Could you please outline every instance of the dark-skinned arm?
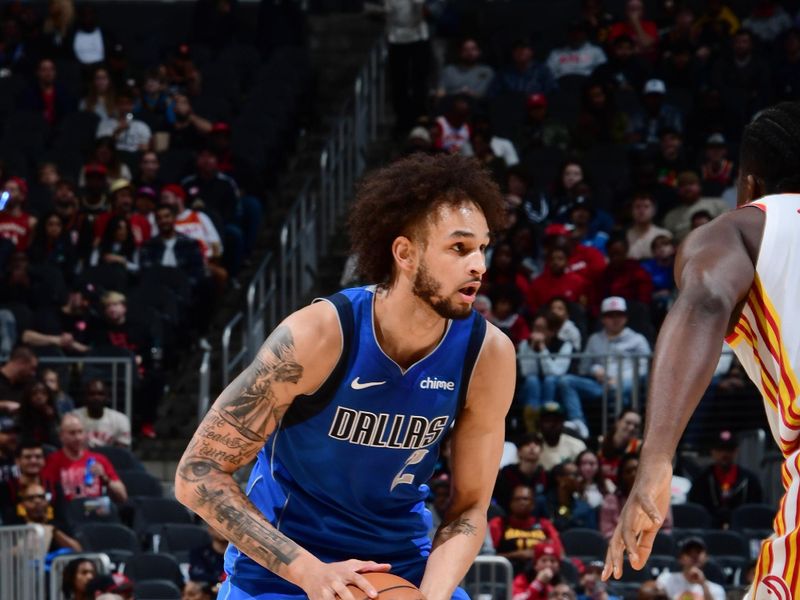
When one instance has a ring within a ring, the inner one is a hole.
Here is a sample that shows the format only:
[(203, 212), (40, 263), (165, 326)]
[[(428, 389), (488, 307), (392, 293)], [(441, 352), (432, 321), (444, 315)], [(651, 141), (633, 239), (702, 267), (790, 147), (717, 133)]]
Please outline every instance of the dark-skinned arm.
[(675, 277), (680, 293), (663, 325), (657, 340), (647, 402), (647, 421), (638, 475), (610, 543), (602, 578), (621, 577), (625, 548), (634, 569), (641, 569), (649, 558), (653, 540), (667, 513), (669, 504), (673, 457), (682, 433), (710, 382), (720, 356), (722, 343), (740, 304), (748, 294), (754, 278), (758, 247), (765, 218), (759, 209), (748, 207), (724, 215), (696, 230), (681, 245), (675, 268)]
[(297, 395), (313, 393), (330, 374), (341, 351), (341, 336), (335, 314), (327, 303), (317, 303), (291, 315), (271, 333), (253, 361), (220, 395), (199, 426), (178, 465), (175, 482), (176, 497), (260, 565), (302, 588), (310, 600), (333, 600), (337, 595), (343, 600), (355, 600), (347, 585), (353, 583), (373, 598), (377, 593), (359, 572), (386, 570), (390, 567), (369, 561), (352, 560), (328, 564), (322, 562), (274, 527), (247, 497), (233, 478), (233, 473), (254, 459), (268, 438), (276, 429)]

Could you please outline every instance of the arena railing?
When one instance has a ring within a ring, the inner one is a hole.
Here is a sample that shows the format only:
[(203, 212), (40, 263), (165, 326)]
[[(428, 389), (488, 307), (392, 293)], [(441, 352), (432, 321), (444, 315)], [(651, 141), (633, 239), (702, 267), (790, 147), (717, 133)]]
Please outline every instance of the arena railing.
[(460, 585), (466, 590), (470, 598), (477, 600), (511, 600), (512, 596), (513, 574), (513, 568), (511, 562), (505, 557), (486, 555), (478, 555)]
[[(99, 367), (107, 366), (110, 371), (97, 371), (97, 377), (107, 382), (109, 387), (111, 408), (123, 412), (131, 421), (133, 416), (132, 406), (134, 373), (132, 358), (121, 356), (97, 356), (75, 357), (43, 356), (38, 359), (41, 367), (51, 367), (58, 371), (62, 368), (69, 369), (78, 366), (82, 368), (84, 377), (87, 366)], [(61, 382), (65, 381), (64, 377), (60, 377)]]
[(20, 526), (0, 526), (0, 599), (45, 600), (45, 556), (47, 551), (43, 525), (24, 525)]
[[(366, 167), (368, 145), (377, 138), (379, 126), (386, 119), (386, 44), (382, 39), (373, 48), (354, 82), (352, 94), (346, 101), (319, 156), (319, 176), (308, 181), (290, 208), (280, 230), (279, 251), (264, 258), (247, 288), (245, 307), (228, 321), (221, 336), (221, 382), (224, 387), (254, 357), (267, 332), (276, 326), (279, 320), (306, 301), (315, 283), (320, 257), (324, 256), (350, 201), (355, 183)], [(208, 406), (202, 397), (198, 402), (198, 414), (204, 413)], [(201, 365), (201, 380), (204, 375)]]
[[(603, 386), (601, 402), (601, 421), (602, 435), (606, 434), (610, 420), (620, 413), (624, 407), (628, 406), (640, 412), (643, 408), (653, 357), (653, 353), (605, 354), (580, 352), (563, 355), (551, 354), (549, 358), (569, 358), (571, 363), (568, 374), (579, 374), (579, 366), (582, 360), (587, 360), (594, 364), (601, 364), (606, 373), (619, 373), (630, 366), (632, 374), (629, 387), (629, 403), (626, 404), (624, 386), (612, 386), (607, 379), (603, 382)], [(724, 351), (722, 360), (729, 361), (733, 358), (733, 353), (729, 351)], [(725, 370), (729, 368), (731, 362), (725, 362), (728, 366)]]
[(62, 598), (62, 584), (63, 574), (68, 564), (75, 559), (85, 559), (93, 562), (97, 575), (112, 573), (112, 565), (109, 556), (104, 553), (87, 553), (83, 552), (66, 554), (54, 557), (50, 564), (49, 573), (49, 600), (56, 600)]

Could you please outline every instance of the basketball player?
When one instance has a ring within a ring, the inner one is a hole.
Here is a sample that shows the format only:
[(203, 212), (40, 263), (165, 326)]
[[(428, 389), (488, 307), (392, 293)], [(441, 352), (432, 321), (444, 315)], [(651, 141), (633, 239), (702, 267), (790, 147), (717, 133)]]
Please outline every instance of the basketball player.
[(800, 369), (800, 217), (800, 103), (784, 103), (763, 111), (744, 131), (741, 146), (741, 162), (738, 190), (739, 209), (718, 217), (689, 236), (681, 246), (674, 273), (681, 294), (664, 322), (656, 347), (648, 401), (647, 422), (638, 475), (610, 544), (603, 577), (621, 577), (625, 549), (633, 567), (640, 570), (648, 559), (656, 533), (666, 513), (670, 498), (671, 462), (683, 430), (712, 377), (719, 356), (723, 338), (727, 340), (763, 396), (771, 430), (784, 455), (783, 481), (786, 491), (775, 522), (775, 534), (763, 542), (750, 598), (789, 598), (800, 589), (800, 518), (797, 507), (800, 490), (800, 413), (798, 373)]
[[(415, 583), (429, 600), (467, 597), (458, 586), (485, 539), (486, 515), (502, 452), (505, 416), (512, 398), (515, 379), (515, 352), (508, 338), (471, 309), (485, 268), (485, 249), (503, 217), (501, 196), (487, 173), (469, 158), (452, 156), (406, 158), (368, 177), (360, 187), (350, 218), (350, 233), (362, 276), (378, 286), (346, 290), (291, 314), (269, 336), (251, 365), (224, 390), (198, 428), (179, 464), (176, 480), (176, 497), (232, 541), (225, 558), (226, 579), (218, 597), (224, 600), (259, 599), (355, 600), (345, 585), (353, 584), (374, 598), (377, 592), (361, 573), (388, 570)], [(451, 464), (452, 498), (448, 512), (431, 545), (427, 535), (431, 517), (424, 504), (440, 441), (453, 423)], [(256, 463), (243, 493), (231, 475), (255, 457)]]

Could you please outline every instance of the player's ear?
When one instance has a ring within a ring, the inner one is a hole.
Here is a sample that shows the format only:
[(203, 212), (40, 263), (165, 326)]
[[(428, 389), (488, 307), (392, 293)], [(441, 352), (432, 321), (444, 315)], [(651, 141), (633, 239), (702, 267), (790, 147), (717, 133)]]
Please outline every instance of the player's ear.
[(392, 245), (392, 253), (396, 264), (401, 271), (413, 271), (416, 267), (418, 259), (418, 254), (416, 245), (407, 236), (401, 236), (396, 237)]
[(750, 174), (740, 176), (739, 189), (737, 203), (740, 207), (747, 204), (762, 197), (765, 193), (763, 182), (764, 181)]

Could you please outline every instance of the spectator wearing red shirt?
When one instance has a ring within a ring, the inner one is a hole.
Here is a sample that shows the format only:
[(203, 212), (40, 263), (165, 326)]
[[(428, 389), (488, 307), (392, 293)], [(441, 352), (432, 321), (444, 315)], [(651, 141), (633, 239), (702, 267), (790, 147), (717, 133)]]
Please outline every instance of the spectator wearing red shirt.
[(636, 52), (655, 62), (658, 58), (658, 47), (659, 35), (656, 23), (644, 18), (644, 4), (642, 0), (627, 0), (624, 12), (624, 20), (615, 23), (609, 28), (608, 41), (612, 42), (619, 36), (628, 36), (634, 41)]
[(568, 272), (568, 256), (566, 250), (559, 248), (552, 248), (547, 255), (545, 271), (531, 282), (527, 299), (527, 306), (533, 314), (555, 297), (561, 297), (570, 302), (579, 302), (586, 305), (587, 300), (588, 288), (586, 279), (577, 273)]
[(518, 312), (522, 299), (519, 290), (510, 284), (495, 286), (490, 297), (492, 306), (489, 320), (506, 334), (516, 345), (530, 336), (530, 330), (527, 322)]
[(556, 248), (564, 250), (567, 256), (567, 264), (566, 271), (582, 276), (587, 282), (591, 286), (597, 283), (604, 273), (606, 265), (606, 259), (602, 252), (594, 248), (579, 243), (573, 239), (571, 230), (563, 224), (551, 224), (545, 228), (544, 246), (547, 251)]
[(126, 218), (130, 226), (136, 246), (139, 247), (151, 238), (151, 225), (146, 216), (133, 211), (134, 205), (134, 189), (130, 181), (123, 179), (117, 179), (111, 185), (109, 191), (111, 202), (111, 209), (98, 215), (94, 221), (94, 232), (95, 242), (99, 242), (110, 219), (115, 216), (120, 216)]
[(5, 183), (3, 187), (3, 194), (8, 194), (5, 205), (0, 204), (0, 237), (10, 240), (14, 244), (17, 251), (23, 252), (28, 248), (37, 219), (23, 210), (24, 204), (28, 194), (28, 186), (24, 179), (12, 176)]
[(553, 542), (544, 542), (535, 546), (533, 554), (533, 569), (529, 572), (520, 573), (514, 578), (512, 588), (513, 600), (547, 600), (551, 591), (560, 583), (560, 556), (558, 547)]
[(487, 270), (482, 279), (481, 292), (486, 295), (491, 295), (492, 286), (508, 284), (513, 284), (518, 288), (523, 297), (527, 296), (530, 281), (523, 271), (519, 255), (515, 252), (511, 242), (500, 242), (495, 247), (492, 253)]
[(128, 497), (125, 486), (120, 480), (112, 465), (104, 455), (92, 452), (87, 449), (87, 438), (82, 424), (79, 418), (71, 414), (66, 414), (61, 421), (58, 434), (63, 448), (48, 455), (41, 477), (46, 483), (53, 482), (60, 483), (67, 501), (77, 498), (94, 498), (108, 494), (116, 503), (125, 503)]
[(489, 527), (493, 545), (498, 555), (509, 559), (512, 563), (515, 573), (521, 573), (532, 559), (534, 554), (534, 548), (538, 545), (549, 541), (555, 548), (559, 557), (564, 553), (558, 532), (548, 519), (537, 517), (532, 514), (535, 502), (535, 494), (531, 487), (524, 485), (519, 485), (514, 488), (510, 501), (510, 509), (507, 516), (497, 516), (489, 520)]
[(626, 237), (620, 236), (611, 239), (607, 247), (609, 259), (609, 263), (602, 279), (600, 288), (604, 297), (619, 296), (630, 302), (639, 302), (650, 305), (653, 292), (653, 283), (650, 275), (637, 260), (627, 258), (629, 247)]

